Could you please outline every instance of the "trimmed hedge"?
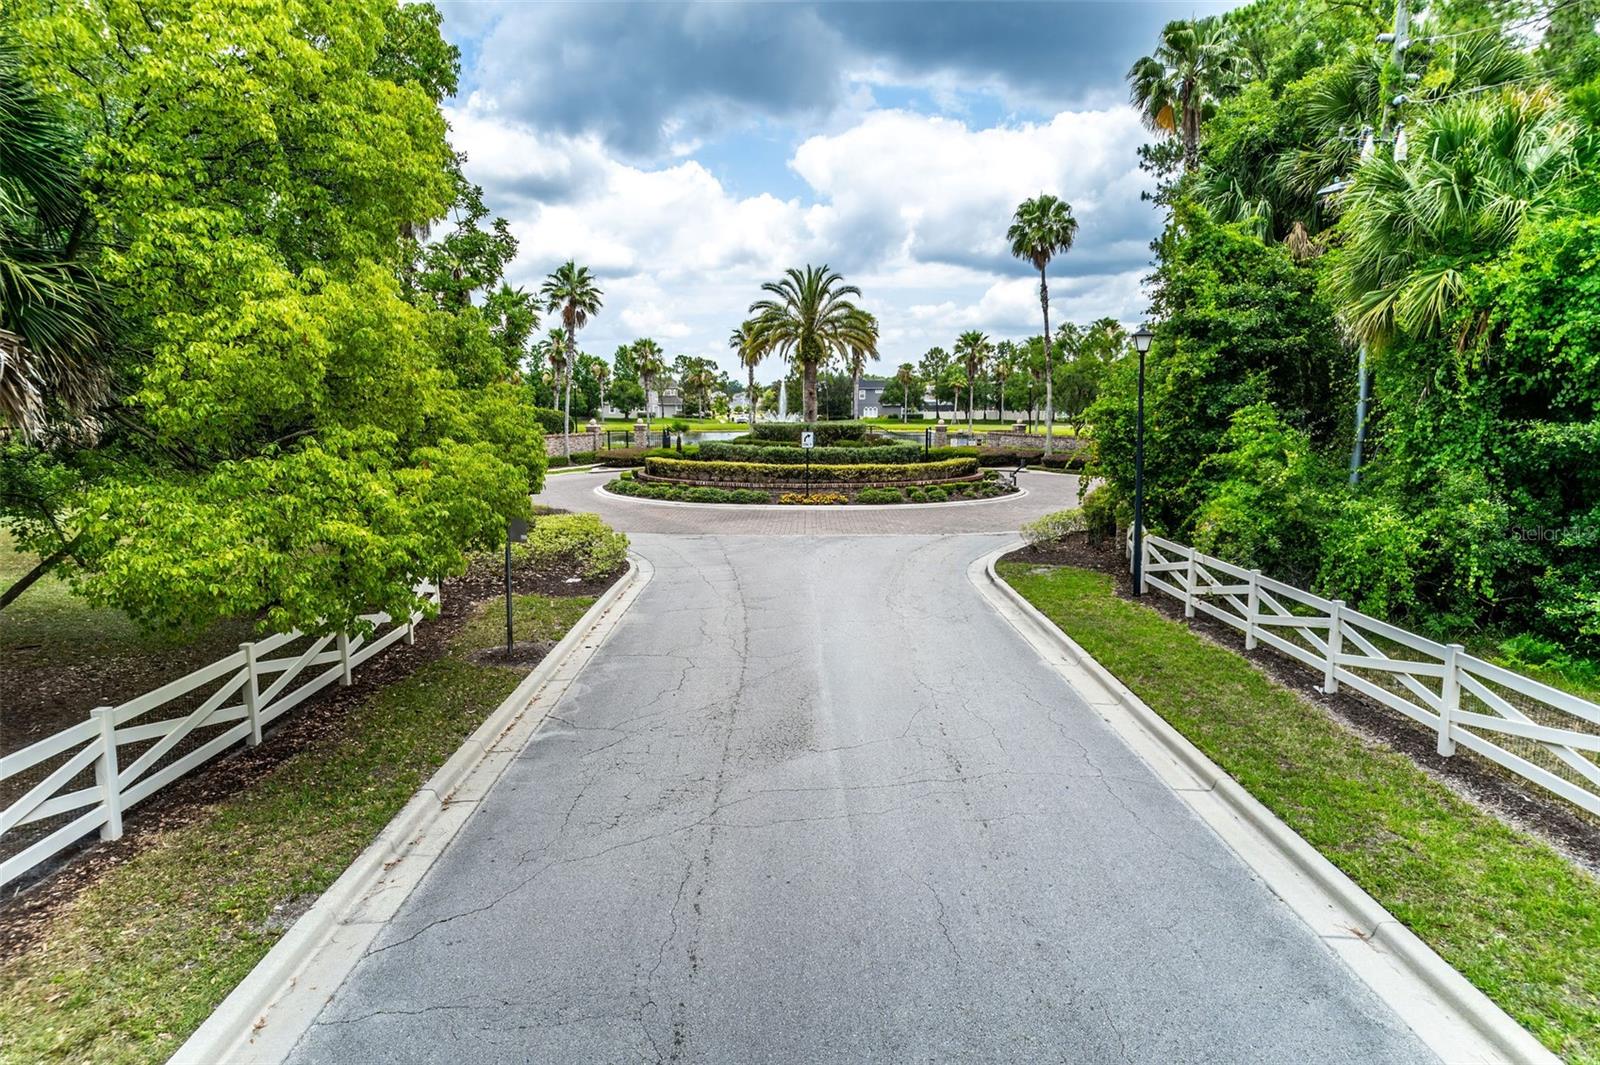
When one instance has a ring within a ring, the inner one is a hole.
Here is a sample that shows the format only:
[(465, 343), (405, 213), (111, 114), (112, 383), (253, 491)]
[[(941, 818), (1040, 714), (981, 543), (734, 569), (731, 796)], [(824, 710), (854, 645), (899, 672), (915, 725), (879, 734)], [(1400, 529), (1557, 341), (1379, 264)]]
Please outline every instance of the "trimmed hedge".
[(752, 434), (756, 439), (763, 441), (790, 441), (798, 443), (803, 432), (810, 431), (815, 434), (815, 443), (820, 446), (827, 446), (843, 440), (858, 439), (874, 434), (877, 427), (869, 423), (858, 421), (839, 421), (809, 424), (780, 422), (768, 423), (757, 423)]
[[(807, 467), (802, 464), (770, 464), (723, 461), (708, 461), (650, 457), (645, 461), (645, 470), (651, 476), (680, 481), (709, 481), (757, 484), (761, 483), (804, 482), (807, 478)], [(978, 472), (977, 461), (971, 457), (921, 464), (811, 465), (810, 480), (814, 485), (952, 479), (970, 476)]]
[(607, 490), (616, 494), (668, 501), (710, 503), (733, 503), (742, 504), (771, 502), (771, 492), (750, 489), (724, 489), (702, 486), (687, 486), (641, 482), (630, 479), (617, 479), (606, 485)]
[(698, 445), (690, 445), (685, 447), (681, 455), (674, 449), (657, 447), (648, 449), (630, 448), (619, 448), (599, 451), (595, 453), (599, 465), (614, 468), (636, 467), (642, 466), (647, 457), (694, 458), (698, 456)]
[(549, 408), (533, 407), (532, 412), (533, 416), (547, 434), (562, 434), (565, 424), (562, 411)]
[(1015, 468), (1021, 465), (1057, 470), (1075, 470), (1084, 467), (1086, 455), (1083, 449), (1056, 452), (1047, 457), (1041, 451), (1000, 448), (982, 448), (968, 445), (930, 448), (929, 459), (947, 459), (961, 457), (973, 457), (981, 466), (993, 468)]
[[(824, 446), (811, 449), (812, 465), (825, 464), (855, 465), (860, 464), (903, 464), (921, 461), (921, 447), (907, 441), (867, 446)], [(699, 458), (712, 461), (729, 461), (768, 464), (792, 464), (803, 459), (804, 451), (792, 444), (771, 444), (709, 441), (699, 445)]]

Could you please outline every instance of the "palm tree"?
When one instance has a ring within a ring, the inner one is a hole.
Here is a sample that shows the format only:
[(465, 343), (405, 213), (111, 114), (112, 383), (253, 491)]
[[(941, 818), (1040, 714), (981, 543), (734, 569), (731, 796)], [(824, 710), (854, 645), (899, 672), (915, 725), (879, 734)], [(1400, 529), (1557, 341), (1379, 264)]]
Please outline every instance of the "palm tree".
[(876, 346), (878, 335), (878, 324), (876, 318), (868, 312), (860, 311), (861, 319), (861, 337), (850, 343), (846, 357), (846, 364), (851, 375), (851, 409), (853, 418), (859, 418), (861, 412), (859, 406), (860, 382), (867, 360), (878, 361), (879, 355)]
[(611, 367), (602, 359), (596, 357), (593, 367), (593, 373), (599, 387), (599, 409), (598, 414), (600, 418), (604, 418), (604, 412), (607, 386), (611, 375)]
[(1005, 388), (1006, 381), (1015, 371), (1014, 361), (1016, 357), (1015, 346), (1010, 340), (1002, 340), (995, 345), (995, 356), (992, 362), (992, 373), (995, 380), (998, 416), (999, 421), (1003, 424), (1005, 420), (1004, 416)]
[(908, 420), (908, 415), (911, 404), (911, 390), (916, 381), (916, 368), (911, 362), (903, 362), (897, 369), (896, 377), (901, 386), (902, 408), (902, 420), (905, 424)]
[(756, 332), (755, 321), (751, 319), (741, 323), (729, 336), (729, 346), (736, 352), (740, 362), (747, 372), (748, 420), (753, 432), (756, 423), (757, 405), (755, 376), (757, 368), (764, 354), (756, 340)]
[(693, 397), (698, 400), (697, 408), (703, 415), (710, 407), (710, 392), (716, 385), (718, 380), (715, 365), (711, 360), (700, 358), (689, 358), (683, 361), (680, 382), (685, 398)]
[(634, 342), (633, 353), (635, 368), (645, 392), (645, 418), (647, 425), (650, 420), (650, 392), (653, 384), (657, 382), (666, 369), (666, 363), (662, 349), (652, 338), (642, 338)]
[(1154, 54), (1138, 59), (1128, 72), (1131, 99), (1149, 130), (1167, 136), (1177, 136), (1181, 139), (1185, 172), (1192, 172), (1198, 165), (1201, 121), (1205, 110), (1234, 79), (1236, 65), (1222, 19), (1214, 17), (1171, 21), (1164, 27)]
[[(539, 291), (549, 312), (559, 312), (567, 335), (568, 346), (566, 362), (570, 369), (575, 357), (576, 334), (601, 308), (601, 293), (587, 267), (578, 267), (573, 260), (568, 260), (549, 275)], [(566, 436), (565, 451), (570, 458), (571, 421), (570, 417), (571, 377), (569, 369), (565, 392), (563, 422)]]
[(559, 403), (570, 366), (568, 335), (564, 328), (558, 326), (550, 328), (544, 341), (539, 346), (551, 369), (553, 393)]
[(30, 436), (45, 427), (51, 404), (59, 404), (59, 412), (74, 417), (86, 414), (104, 398), (108, 384), (103, 364), (113, 328), (108, 302), (85, 258), (93, 236), (92, 218), (80, 188), (81, 147), (76, 137), (23, 76), (20, 51), (14, 41), (0, 35), (0, 422)]
[(1053, 256), (1069, 251), (1076, 236), (1078, 225), (1067, 202), (1049, 194), (1041, 194), (1018, 205), (1007, 233), (1013, 256), (1030, 262), (1040, 273), (1040, 300), (1043, 317), (1044, 377), (1046, 393), (1046, 420), (1045, 455), (1053, 452), (1054, 405), (1052, 383), (1051, 336), (1049, 326), (1048, 294), (1046, 269)]
[(1343, 246), (1329, 279), (1342, 304), (1343, 315), (1358, 337), (1377, 351), (1397, 332), (1422, 337), (1439, 334), (1465, 293), (1470, 265), (1499, 254), (1514, 241), (1526, 221), (1562, 208), (1562, 194), (1579, 162), (1575, 146), (1580, 131), (1550, 89), (1508, 90), (1494, 98), (1474, 96), (1440, 104), (1422, 118), (1403, 161), (1379, 154), (1362, 165), (1341, 197)]
[(960, 334), (955, 345), (955, 352), (963, 367), (967, 381), (969, 434), (974, 431), (973, 415), (975, 384), (984, 367), (990, 352), (990, 342), (986, 335), (976, 329)]
[(851, 347), (875, 348), (875, 338), (868, 329), (870, 320), (848, 297), (861, 295), (859, 288), (844, 283), (842, 277), (825, 266), (788, 269), (781, 280), (763, 284), (762, 289), (774, 297), (757, 301), (749, 307), (756, 323), (756, 342), (764, 353), (776, 353), (801, 364), (804, 385), (803, 416), (808, 423), (817, 420), (817, 369), (833, 356), (845, 357)]

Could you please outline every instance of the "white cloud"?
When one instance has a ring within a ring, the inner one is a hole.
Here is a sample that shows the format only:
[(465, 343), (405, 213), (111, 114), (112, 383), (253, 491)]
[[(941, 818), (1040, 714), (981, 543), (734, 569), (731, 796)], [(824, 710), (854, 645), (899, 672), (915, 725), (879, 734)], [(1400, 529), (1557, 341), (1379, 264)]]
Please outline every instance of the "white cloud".
[(605, 308), (581, 337), (585, 349), (602, 354), (639, 335), (655, 335), (673, 353), (709, 354), (736, 371), (725, 340), (765, 281), (790, 266), (828, 262), (864, 289), (864, 304), (881, 319), (884, 366), (915, 359), (931, 344), (949, 345), (961, 329), (980, 328), (995, 336), (1023, 336), (1038, 328), (1037, 278), (1010, 257), (1003, 234), (1017, 202), (1044, 189), (1070, 200), (1081, 226), (1076, 246), (1051, 269), (1052, 320), (1089, 320), (1106, 314), (1132, 322), (1144, 309), (1138, 283), (1158, 224), (1154, 211), (1137, 197), (1146, 182), (1136, 165), (1135, 148), (1144, 138), (1129, 108), (1063, 112), (1046, 122), (975, 129), (955, 119), (894, 110), (871, 110), (840, 129), (806, 138), (789, 162), (811, 191), (807, 197), (735, 196), (693, 156), (653, 168), (623, 162), (596, 136), (536, 132), (497, 112), (491, 101), (477, 97), (451, 115), (456, 147), (468, 153), (468, 175), (484, 186), (491, 209), (506, 214), (521, 245), (510, 279), (531, 288), (556, 264), (571, 256), (595, 269), (605, 291)]

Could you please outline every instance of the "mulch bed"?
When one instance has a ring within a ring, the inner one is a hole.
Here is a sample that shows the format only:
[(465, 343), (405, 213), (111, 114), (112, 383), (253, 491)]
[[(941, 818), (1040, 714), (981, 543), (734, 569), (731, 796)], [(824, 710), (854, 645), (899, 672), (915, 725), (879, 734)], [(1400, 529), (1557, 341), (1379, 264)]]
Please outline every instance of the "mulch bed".
[[(374, 691), (405, 678), (426, 663), (445, 657), (451, 641), (482, 604), (504, 595), (504, 570), (499, 560), (481, 560), (461, 576), (444, 581), (440, 615), (417, 626), (414, 645), (397, 643), (356, 670), (350, 687), (330, 686), (273, 724), (260, 747), (238, 746), (159, 791), (126, 814), (122, 839), (101, 842), (92, 835), (27, 876), (7, 886), (0, 900), (0, 957), (25, 949), (44, 929), (50, 916), (109, 870), (131, 858), (161, 834), (204, 817), (211, 806), (251, 786), (287, 759), (337, 733), (347, 713)], [(621, 576), (590, 580), (574, 570), (555, 569), (539, 572), (513, 567), (513, 593), (563, 597), (598, 596)], [(511, 662), (506, 661), (503, 647), (473, 660), (527, 672), (549, 651), (550, 644), (518, 644)]]
[[(1557, 799), (1502, 771), (1499, 767), (1464, 750), (1449, 758), (1436, 753), (1436, 735), (1389, 707), (1344, 688), (1332, 695), (1321, 692), (1322, 675), (1268, 647), (1245, 651), (1242, 632), (1206, 616), (1184, 619), (1182, 602), (1159, 592), (1150, 592), (1136, 600), (1174, 620), (1183, 622), (1195, 633), (1242, 656), (1263, 672), (1367, 738), (1401, 753), (1462, 796), (1544, 840), (1593, 873), (1600, 874), (1600, 826)], [(1050, 566), (1067, 565), (1109, 574), (1120, 597), (1134, 602), (1129, 564), (1114, 540), (1091, 543), (1080, 533), (1059, 544), (1043, 548), (1023, 548), (1004, 557), (1001, 561)]]

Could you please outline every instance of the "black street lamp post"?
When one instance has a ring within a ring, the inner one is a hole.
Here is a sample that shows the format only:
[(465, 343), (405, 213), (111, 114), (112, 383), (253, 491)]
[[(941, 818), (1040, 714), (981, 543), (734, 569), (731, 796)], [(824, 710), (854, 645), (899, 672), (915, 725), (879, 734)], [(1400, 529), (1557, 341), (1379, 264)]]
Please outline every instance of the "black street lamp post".
[(1132, 337), (1138, 356), (1137, 409), (1136, 424), (1133, 535), (1133, 595), (1140, 596), (1143, 590), (1143, 467), (1145, 359), (1154, 335), (1147, 326), (1142, 325)]

